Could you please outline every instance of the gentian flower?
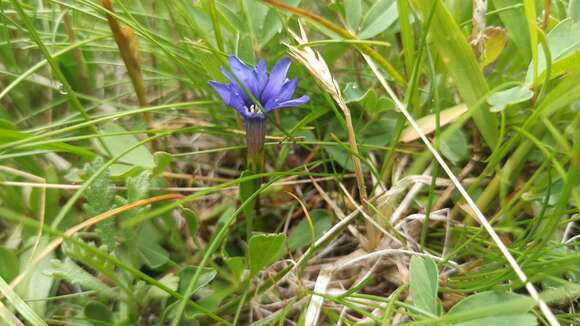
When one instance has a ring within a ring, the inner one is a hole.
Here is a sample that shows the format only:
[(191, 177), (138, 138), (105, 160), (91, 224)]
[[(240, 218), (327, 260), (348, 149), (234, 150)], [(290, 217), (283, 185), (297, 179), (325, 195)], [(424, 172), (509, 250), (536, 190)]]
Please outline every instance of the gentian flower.
[(229, 56), (229, 66), (232, 73), (228, 72), (222, 66), (221, 71), (230, 83), (226, 84), (214, 81), (209, 81), (209, 85), (213, 87), (219, 95), (224, 103), (239, 112), (244, 117), (249, 158), (262, 154), (266, 128), (266, 113), (279, 108), (303, 105), (309, 101), (309, 97), (292, 98), (297, 85), (297, 79), (288, 80), (287, 75), (291, 62), (290, 58), (284, 57), (276, 63), (269, 74), (265, 62), (262, 58), (255, 67), (251, 68), (235, 56)]

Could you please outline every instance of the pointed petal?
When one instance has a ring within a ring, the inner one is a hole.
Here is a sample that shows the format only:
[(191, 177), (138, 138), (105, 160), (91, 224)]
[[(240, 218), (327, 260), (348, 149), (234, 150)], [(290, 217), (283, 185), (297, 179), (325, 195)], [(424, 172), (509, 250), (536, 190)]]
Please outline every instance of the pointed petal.
[(243, 84), (243, 86), (247, 88), (254, 96), (258, 96), (258, 88), (257, 81), (253, 72), (248, 66), (235, 56), (229, 56), (229, 64), (231, 69), (237, 80)]
[(294, 78), (294, 79), (286, 81), (283, 85), (277, 97), (280, 101), (285, 101), (291, 99), (293, 95), (297, 85), (297, 78)]
[(260, 99), (262, 103), (266, 103), (272, 98), (277, 97), (280, 91), (282, 86), (286, 80), (286, 76), (290, 67), (291, 61), (288, 57), (284, 57), (275, 64), (271, 72), (267, 83), (261, 95)]
[(244, 104), (243, 100), (236, 91), (232, 89), (230, 85), (226, 85), (215, 81), (208, 81), (209, 85), (214, 88), (224, 103), (225, 104), (233, 108), (237, 111), (241, 113), (244, 111)]
[(268, 102), (264, 108), (266, 112), (269, 112), (275, 109), (277, 109), (287, 107), (299, 106), (305, 104), (309, 101), (309, 96), (305, 95), (301, 97), (300, 98), (283, 101), (272, 100)]
[(267, 112), (278, 105), (278, 103), (284, 102), (291, 99), (294, 92), (296, 88), (297, 83), (297, 79), (295, 79), (286, 81), (283, 85), (280, 91), (276, 97), (271, 98), (265, 103), (264, 108)]
[(229, 86), (215, 81), (209, 81), (208, 83), (218, 94), (222, 100), (225, 104), (229, 105), (232, 94)]
[(245, 90), (241, 87), (235, 77), (232, 75), (222, 67), (220, 69), (222, 73), (230, 82), (230, 88), (236, 92), (241, 97), (244, 102), (245, 103), (249, 103), (251, 102), (249, 97)]
[(260, 97), (261, 94), (268, 81), (267, 66), (265, 60), (262, 58), (255, 67), (253, 71), (256, 81), (257, 90), (256, 97)]

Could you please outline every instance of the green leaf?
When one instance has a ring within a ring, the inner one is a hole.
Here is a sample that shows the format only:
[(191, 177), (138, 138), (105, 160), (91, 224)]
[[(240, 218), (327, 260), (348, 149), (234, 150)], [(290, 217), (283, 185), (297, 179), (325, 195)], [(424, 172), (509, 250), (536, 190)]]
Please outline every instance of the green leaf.
[(86, 317), (91, 325), (98, 326), (106, 326), (111, 325), (112, 319), (113, 321), (113, 316), (111, 310), (106, 306), (103, 303), (95, 301), (91, 301), (84, 307), (83, 312)]
[(151, 172), (146, 170), (135, 176), (127, 178), (127, 199), (129, 203), (134, 202), (138, 200), (146, 198), (148, 195), (151, 184)]
[[(108, 171), (104, 171), (90, 184), (85, 192), (86, 204), (84, 208), (87, 213), (92, 216), (97, 215), (106, 211), (110, 210), (113, 205), (113, 201), (115, 193)], [(92, 177), (96, 172), (104, 166), (104, 161), (101, 157), (97, 157), (91, 164), (87, 164), (84, 169), (86, 178)]]
[(570, 0), (569, 5), (568, 12), (568, 16), (575, 21), (580, 21), (580, 0)]
[[(291, 251), (309, 246), (312, 242), (307, 220), (304, 218), (299, 222), (297, 226), (292, 229), (288, 238), (288, 246)], [(315, 241), (319, 239), (324, 233), (332, 227), (332, 217), (328, 213), (328, 211), (321, 209), (314, 209), (310, 213), (314, 227)]]
[(159, 244), (162, 239), (162, 236), (158, 230), (150, 223), (144, 223), (139, 233), (136, 246), (144, 263), (149, 267), (153, 269), (157, 269), (166, 264), (169, 260), (169, 253)]
[(362, 0), (344, 0), (344, 6), (346, 22), (347, 26), (349, 27), (351, 31), (356, 32), (360, 22), (362, 15)]
[(360, 88), (356, 82), (350, 82), (345, 85), (343, 92), (343, 95), (347, 104), (349, 103), (356, 102), (360, 102), (364, 100), (370, 93), (370, 88), (365, 91), (364, 91)]
[(392, 25), (398, 18), (398, 9), (395, 0), (379, 0), (371, 7), (361, 27), (361, 32), (357, 35), (361, 39), (368, 39), (373, 37), (384, 31)]
[[(24, 300), (33, 300), (28, 304), (32, 310), (40, 316), (44, 316), (46, 312), (49, 294), (54, 282), (54, 278), (43, 272), (48, 269), (50, 265), (50, 261), (54, 258), (54, 253), (51, 252), (36, 264), (34, 269), (28, 273), (15, 289), (16, 293)], [(21, 266), (26, 266), (30, 261), (34, 239), (32, 237), (22, 246), (29, 249), (19, 256)], [(45, 248), (48, 243), (48, 238), (43, 237), (39, 243), (39, 248)]]
[(323, 146), (323, 147), (333, 160), (343, 168), (351, 172), (354, 172), (354, 166), (352, 161), (352, 157), (349, 152), (340, 146), (336, 145), (331, 146)]
[(492, 94), (488, 97), (487, 101), (491, 106), (491, 112), (498, 112), (502, 111), (509, 105), (515, 104), (527, 101), (533, 97), (534, 93), (525, 86), (517, 86), (505, 90), (496, 92)]
[[(124, 164), (114, 164), (111, 170), (113, 176), (118, 176), (129, 171), (134, 167), (138, 167), (142, 169), (153, 169), (156, 165), (154, 157), (145, 146), (142, 145), (121, 157), (118, 162)], [(132, 135), (118, 135), (114, 136), (108, 136), (102, 137), (103, 142), (111, 154), (112, 157), (120, 154), (129, 148), (139, 143), (138, 139)], [(103, 133), (120, 133), (127, 131), (125, 129), (114, 123), (108, 123), (103, 126)]]
[(80, 286), (84, 289), (93, 290), (104, 296), (111, 298), (118, 298), (119, 296), (117, 292), (108, 286), (91, 274), (82, 268), (69, 258), (65, 258), (64, 262), (55, 259), (50, 262), (50, 266), (46, 273), (47, 275), (59, 277), (64, 279), (71, 284)]
[(154, 155), (155, 167), (152, 172), (155, 176), (162, 174), (169, 166), (173, 158), (174, 157), (170, 154), (165, 152), (155, 152)]
[(246, 6), (247, 14), (251, 17), (247, 17), (246, 21), (249, 26), (251, 31), (256, 35), (260, 35), (260, 33), (264, 25), (268, 12), (270, 8), (260, 1), (256, 0), (246, 0), (242, 2), (242, 6)]
[[(86, 203), (82, 207), (89, 216), (96, 216), (111, 209), (114, 203), (115, 191), (111, 182), (109, 173), (108, 171), (104, 171), (90, 184), (85, 192)], [(107, 219), (96, 224), (97, 232), (109, 249), (113, 249), (116, 245), (114, 239), (115, 234), (114, 221), (111, 219)], [(101, 157), (97, 157), (92, 163), (85, 166), (85, 175), (88, 178), (95, 174), (98, 170), (104, 166), (104, 161)]]
[(454, 314), (473, 312), (483, 308), (497, 306), (503, 309), (488, 309), (487, 317), (479, 318), (459, 323), (453, 325), (470, 326), (485, 326), (489, 325), (500, 326), (531, 326), (537, 324), (535, 315), (528, 313), (534, 305), (534, 301), (526, 296), (512, 293), (503, 293), (490, 291), (473, 295), (466, 298), (451, 308), (448, 313), (450, 317)]
[(213, 26), (211, 21), (211, 17), (202, 9), (196, 6), (189, 6), (190, 12), (193, 19), (191, 20), (195, 25), (195, 27), (209, 39), (214, 39), (214, 35)]
[(475, 57), (472, 49), (459, 27), (441, 0), (417, 0), (416, 4), (425, 22), (426, 21), (435, 3), (435, 11), (430, 28), (430, 36), (434, 45), (450, 75), (454, 80), (456, 86), (462, 98), (471, 110), (473, 119), (487, 144), (492, 148), (496, 145), (498, 134), (498, 118), (481, 105), (474, 107), (488, 93), (488, 86), (479, 64)]
[(280, 20), (278, 11), (270, 9), (267, 14), (264, 23), (262, 27), (261, 32), (260, 42), (262, 46), (266, 44), (277, 34), (281, 32), (282, 28), (282, 23)]
[(463, 161), (467, 159), (469, 155), (469, 151), (467, 139), (464, 133), (461, 129), (455, 129), (441, 144), (441, 151), (444, 156), (452, 162), (457, 163)]
[(362, 143), (370, 145), (382, 146), (386, 145), (392, 141), (392, 137), (395, 130), (396, 124), (396, 119), (384, 115), (382, 117), (373, 119), (368, 123), (364, 127), (360, 132), (361, 136), (357, 135), (357, 139)]
[(0, 247), (0, 277), (4, 279), (5, 281), (9, 283), (18, 275), (19, 269), (19, 264), (18, 259), (16, 255), (13, 251), (3, 247)]
[[(109, 261), (101, 257), (94, 255), (91, 251), (84, 248), (82, 246), (69, 241), (65, 241), (62, 247), (65, 255), (71, 258), (76, 260), (100, 273), (111, 280), (118, 284), (119, 282), (114, 265)], [(93, 243), (85, 243), (86, 246), (89, 246), (97, 250), (97, 249)]]
[(284, 254), (284, 244), (287, 237), (283, 234), (261, 234), (259, 235), (255, 235), (250, 239), (249, 244), (248, 257), (250, 265), (251, 277), (256, 276), (259, 272), (268, 267), (280, 257)]
[(435, 263), (431, 258), (412, 256), (410, 264), (410, 292), (414, 305), (419, 308), (434, 315), (439, 315), (438, 286), (438, 271)]
[[(179, 283), (179, 277), (172, 273), (170, 273), (157, 280), (162, 284), (172, 290), (177, 291)], [(170, 297), (170, 294), (166, 292), (155, 286), (151, 286), (148, 291), (146, 295), (147, 299), (156, 299), (158, 300), (168, 298)]]
[(226, 264), (235, 277), (236, 281), (241, 281), (243, 275), (245, 262), (244, 257), (225, 257), (224, 260)]
[[(580, 65), (578, 60), (580, 51), (580, 22), (575, 22), (570, 19), (566, 19), (559, 23), (547, 36), (548, 44), (552, 60), (552, 70), (550, 78), (552, 79), (566, 73), (572, 73), (573, 70), (578, 70)], [(539, 50), (538, 78), (534, 86), (544, 82), (544, 75), (546, 68), (546, 62), (544, 50), (540, 46)], [(526, 77), (526, 85), (533, 85), (533, 63), (530, 63)]]
[[(493, 0), (493, 4), (497, 10), (501, 10), (499, 13), (499, 17), (508, 30), (508, 36), (515, 44), (516, 46), (526, 63), (531, 59), (530, 40), (530, 34), (529, 34), (526, 16), (523, 6), (515, 8), (510, 8), (516, 5), (521, 5), (521, 0)], [(510, 7), (507, 11), (502, 9)]]
[(196, 237), (197, 235), (199, 225), (197, 216), (196, 215), (193, 211), (187, 208), (183, 208), (182, 211), (184, 217), (190, 233), (192, 237)]
[[(214, 269), (210, 268), (203, 268), (197, 281), (194, 285), (191, 294), (195, 294), (199, 289), (207, 285), (216, 277), (217, 273)], [(197, 271), (198, 267), (187, 266), (178, 273), (180, 279), (179, 284), (179, 292), (183, 294), (186, 290), (193, 277)]]

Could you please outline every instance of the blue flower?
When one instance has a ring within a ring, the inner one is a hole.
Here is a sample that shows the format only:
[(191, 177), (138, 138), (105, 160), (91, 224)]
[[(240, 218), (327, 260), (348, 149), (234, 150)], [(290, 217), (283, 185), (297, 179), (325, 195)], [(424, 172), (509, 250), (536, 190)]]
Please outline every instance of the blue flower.
[[(309, 96), (304, 96), (294, 99), (292, 98), (297, 84), (297, 79), (288, 80), (287, 75), (291, 62), (289, 58), (285, 57), (278, 61), (272, 68), (269, 75), (265, 61), (262, 58), (254, 68), (250, 68), (238, 58), (235, 56), (229, 56), (229, 65), (233, 76), (222, 67), (221, 70), (223, 75), (227, 78), (230, 83), (225, 84), (214, 81), (209, 81), (209, 85), (215, 89), (224, 103), (237, 111), (243, 116), (246, 121), (255, 119), (264, 120), (266, 113), (279, 108), (303, 105), (309, 101)], [(255, 101), (259, 101), (259, 105), (256, 105)], [(248, 92), (252, 94), (248, 96)]]

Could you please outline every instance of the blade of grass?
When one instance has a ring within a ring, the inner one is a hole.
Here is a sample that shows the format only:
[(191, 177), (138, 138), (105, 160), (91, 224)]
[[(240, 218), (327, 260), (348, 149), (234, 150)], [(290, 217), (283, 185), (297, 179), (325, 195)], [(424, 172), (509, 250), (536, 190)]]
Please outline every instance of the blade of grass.
[[(27, 70), (21, 74), (0, 92), (0, 100), (6, 96), (6, 95), (23, 81), (35, 72), (44, 66), (48, 61), (45, 59), (43, 59)], [(105, 34), (101, 36), (97, 36), (73, 43), (62, 49), (52, 54), (52, 58), (56, 58), (71, 51), (79, 48), (84, 45), (103, 39), (107, 37)]]
[[(62, 84), (63, 89), (67, 96), (72, 107), (78, 111), (85, 120), (91, 120), (85, 109), (76, 95), (76, 93), (61, 70), (58, 64), (54, 59), (42, 41), (30, 19), (22, 7), (22, 4), (17, 0), (11, 0), (19, 16), (28, 30), (30, 37), (37, 45), (52, 69), (57, 78)], [(100, 137), (97, 137), (97, 139), (105, 150), (109, 150)], [(90, 128), (98, 135), (98, 129), (94, 127)]]
[[(455, 81), (455, 85), (468, 107), (473, 110), (472, 114), (474, 121), (487, 144), (493, 148), (497, 142), (497, 136), (498, 124), (497, 117), (484, 106), (478, 106), (475, 110), (474, 107), (478, 100), (488, 92), (488, 86), (477, 60), (465, 37), (461, 31), (457, 23), (453, 18), (443, 3), (439, 0), (435, 0), (435, 12), (430, 30), (430, 36), (437, 51), (440, 55), (442, 61)], [(415, 2), (419, 11), (426, 19), (434, 3), (432, 0), (416, 0)]]
[(535, 0), (523, 0), (524, 6), (530, 38), (530, 46), (532, 55), (533, 69), (533, 80), (535, 84), (538, 73), (538, 67), (539, 57), (537, 43), (538, 45), (538, 39), (536, 19), (536, 15)]
[(98, 117), (92, 117), (87, 121), (70, 126), (50, 131), (43, 134), (33, 136), (7, 144), (0, 144), (0, 150), (10, 148), (14, 148), (20, 145), (35, 141), (46, 139), (48, 137), (84, 128), (85, 127), (112, 120), (145, 112), (150, 112), (169, 109), (186, 110), (191, 110), (191, 105), (202, 104), (211, 104), (216, 102), (214, 101), (191, 101), (193, 102), (176, 103), (178, 104), (173, 103), (125, 111), (113, 114), (109, 114)]
[(410, 22), (409, 18), (411, 14), (410, 11), (409, 0), (397, 0), (397, 3), (399, 15), (399, 21), (401, 32), (402, 43), (403, 47), (404, 59), (407, 75), (411, 73), (413, 69), (413, 64), (415, 60), (415, 42), (413, 29)]
[(0, 291), (7, 299), (16, 309), (31, 325), (36, 326), (47, 326), (48, 324), (39, 316), (20, 298), (6, 282), (1, 276), (0, 278)]
[(208, 7), (214, 31), (217, 46), (220, 51), (224, 51), (224, 48), (222, 36), (220, 22), (217, 9), (216, 10), (215, 0), (208, 0)]

